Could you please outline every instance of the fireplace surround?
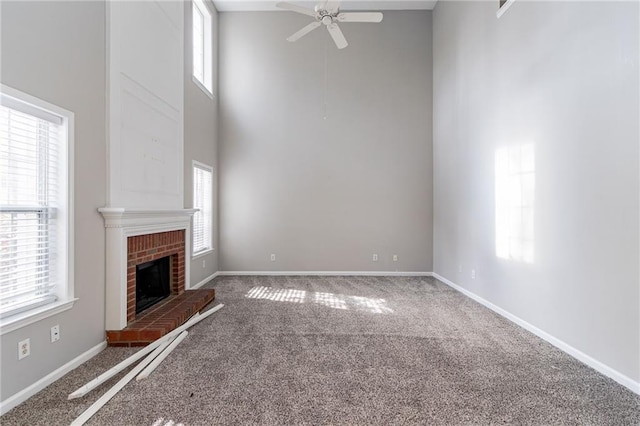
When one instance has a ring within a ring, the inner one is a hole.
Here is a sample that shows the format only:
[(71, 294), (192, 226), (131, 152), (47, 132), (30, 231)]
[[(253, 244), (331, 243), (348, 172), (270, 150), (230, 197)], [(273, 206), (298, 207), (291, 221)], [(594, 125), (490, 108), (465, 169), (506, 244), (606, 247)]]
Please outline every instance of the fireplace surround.
[(167, 256), (171, 256), (171, 294), (179, 294), (188, 289), (189, 277), (189, 262), (185, 261), (191, 257), (191, 216), (195, 213), (195, 209), (165, 210), (146, 210), (106, 207), (98, 210), (104, 218), (106, 231), (106, 300), (105, 313), (107, 330), (123, 330), (135, 317), (135, 279), (136, 265), (144, 263)]
[(127, 237), (127, 323), (132, 322), (140, 311), (138, 307), (138, 271), (141, 266), (167, 258), (168, 288), (168, 295), (179, 295), (185, 291), (185, 230), (175, 230)]

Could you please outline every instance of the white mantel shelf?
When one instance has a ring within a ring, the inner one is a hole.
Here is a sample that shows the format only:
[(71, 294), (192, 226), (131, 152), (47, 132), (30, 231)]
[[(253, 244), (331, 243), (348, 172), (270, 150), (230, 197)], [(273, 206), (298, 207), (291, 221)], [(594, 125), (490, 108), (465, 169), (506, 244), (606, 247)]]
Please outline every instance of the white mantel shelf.
[(188, 261), (191, 257), (191, 218), (198, 209), (158, 209), (154, 210), (112, 207), (98, 208), (104, 219), (106, 236), (106, 308), (105, 317), (107, 330), (122, 330), (127, 324), (127, 238), (134, 236), (177, 230), (185, 230), (185, 283), (186, 289), (190, 289), (190, 262)]
[(191, 216), (199, 209), (184, 209), (172, 210), (164, 209), (158, 210), (136, 209), (113, 207), (104, 207), (98, 209), (104, 219), (106, 228), (116, 228), (132, 226), (163, 224), (174, 222), (190, 221)]

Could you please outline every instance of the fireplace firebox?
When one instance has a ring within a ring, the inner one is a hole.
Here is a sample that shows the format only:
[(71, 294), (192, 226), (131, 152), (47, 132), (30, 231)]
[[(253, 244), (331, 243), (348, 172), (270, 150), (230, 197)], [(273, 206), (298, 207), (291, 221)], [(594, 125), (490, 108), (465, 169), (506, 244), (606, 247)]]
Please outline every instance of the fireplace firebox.
[(171, 275), (170, 271), (171, 259), (171, 255), (166, 257), (136, 265), (136, 301), (135, 312), (137, 314), (154, 305), (167, 297), (171, 294)]

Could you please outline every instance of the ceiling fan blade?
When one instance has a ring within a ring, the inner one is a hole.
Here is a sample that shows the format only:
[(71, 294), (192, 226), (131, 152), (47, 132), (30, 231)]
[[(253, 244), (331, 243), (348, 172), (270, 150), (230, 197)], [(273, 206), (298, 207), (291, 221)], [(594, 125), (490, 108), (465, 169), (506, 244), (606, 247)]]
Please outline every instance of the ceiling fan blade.
[(278, 2), (277, 4), (276, 2), (276, 7), (299, 13), (314, 17), (316, 16), (316, 12), (314, 10), (305, 8), (297, 5), (285, 2)]
[(381, 22), (383, 18), (383, 14), (379, 12), (348, 12), (338, 14), (337, 19), (340, 22), (350, 22), (377, 23)]
[(333, 23), (329, 25), (328, 24), (327, 29), (334, 41), (338, 49), (342, 49), (348, 46), (348, 43), (339, 27), (336, 23)]
[(324, 9), (332, 13), (334, 13), (338, 11), (340, 3), (340, 0), (329, 0), (325, 1)]
[(321, 25), (321, 22), (317, 21), (309, 24), (298, 31), (286, 39), (289, 40), (287, 41), (294, 42), (315, 29)]

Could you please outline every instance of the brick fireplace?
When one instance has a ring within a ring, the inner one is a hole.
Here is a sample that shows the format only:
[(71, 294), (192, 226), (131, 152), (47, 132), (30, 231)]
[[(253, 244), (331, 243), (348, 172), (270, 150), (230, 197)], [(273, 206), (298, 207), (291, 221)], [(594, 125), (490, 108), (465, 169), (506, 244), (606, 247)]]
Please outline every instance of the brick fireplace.
[[(98, 209), (104, 219), (106, 231), (106, 296), (105, 317), (107, 330), (123, 330), (132, 319), (130, 312), (130, 284), (131, 274), (130, 263), (134, 262), (133, 271), (135, 281), (135, 263), (139, 258), (141, 263), (146, 259), (151, 259), (165, 252), (177, 257), (174, 261), (180, 264), (173, 270), (178, 276), (173, 285), (181, 285), (183, 289), (188, 288), (190, 273), (189, 262), (184, 262), (191, 257), (191, 217), (196, 210), (191, 209), (169, 210), (148, 210), (106, 207)], [(133, 258), (129, 257), (130, 245), (132, 249)], [(135, 316), (135, 302), (133, 310)]]
[[(191, 248), (191, 217), (196, 210), (191, 209), (171, 210), (144, 210), (106, 207), (98, 210), (104, 217), (106, 232), (106, 301), (105, 312), (106, 334), (108, 344), (114, 346), (143, 346), (157, 339), (180, 325), (214, 299), (215, 293), (213, 289), (189, 289)], [(170, 295), (136, 315), (136, 266), (169, 256), (170, 262)]]

